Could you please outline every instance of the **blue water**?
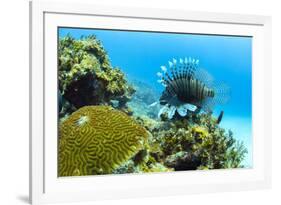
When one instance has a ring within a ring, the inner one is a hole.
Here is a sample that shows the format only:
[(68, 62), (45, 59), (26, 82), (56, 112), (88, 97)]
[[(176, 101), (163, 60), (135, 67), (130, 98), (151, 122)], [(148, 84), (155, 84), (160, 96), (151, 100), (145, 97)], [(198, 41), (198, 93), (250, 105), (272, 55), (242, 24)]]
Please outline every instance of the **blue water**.
[(62, 37), (68, 34), (75, 38), (79, 38), (83, 35), (85, 36), (94, 34), (102, 43), (110, 58), (112, 66), (118, 66), (129, 78), (136, 79), (145, 82), (160, 92), (164, 89), (157, 81), (156, 73), (160, 70), (161, 65), (168, 65), (168, 60), (190, 57), (199, 59), (199, 66), (205, 69), (213, 76), (216, 81), (226, 83), (231, 89), (231, 98), (227, 104), (215, 106), (214, 115), (217, 115), (222, 109), (225, 114), (221, 126), (234, 132), (234, 137), (239, 140), (243, 141), (249, 152), (243, 163), (247, 167), (252, 167), (252, 69), (252, 37), (225, 36), (205, 35), (142, 32), (102, 30), (88, 29), (59, 28), (59, 36)]

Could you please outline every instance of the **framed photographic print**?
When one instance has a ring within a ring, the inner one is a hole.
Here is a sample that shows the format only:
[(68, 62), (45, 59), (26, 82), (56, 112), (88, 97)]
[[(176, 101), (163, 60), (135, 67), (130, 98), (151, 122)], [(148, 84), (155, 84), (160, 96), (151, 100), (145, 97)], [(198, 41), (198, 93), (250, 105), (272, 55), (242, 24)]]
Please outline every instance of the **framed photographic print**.
[(271, 187), (271, 85), (270, 81), (271, 69), (271, 22), (270, 17), (261, 16), (149, 9), (107, 7), (93, 5), (45, 2), (30, 2), (30, 146), (30, 199), (32, 204), (153, 196), (244, 190)]

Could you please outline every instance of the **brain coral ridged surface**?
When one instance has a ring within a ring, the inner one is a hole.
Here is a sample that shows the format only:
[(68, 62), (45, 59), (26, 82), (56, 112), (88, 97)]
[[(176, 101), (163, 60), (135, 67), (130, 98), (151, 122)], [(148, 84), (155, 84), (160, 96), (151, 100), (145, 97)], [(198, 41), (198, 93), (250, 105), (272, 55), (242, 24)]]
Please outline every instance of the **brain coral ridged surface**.
[(141, 150), (148, 137), (147, 131), (136, 123), (135, 121), (124, 113), (108, 106), (85, 106), (75, 112), (59, 125), (59, 176), (75, 176), (112, 173), (111, 172), (115, 169), (131, 158), (133, 156), (140, 150)]

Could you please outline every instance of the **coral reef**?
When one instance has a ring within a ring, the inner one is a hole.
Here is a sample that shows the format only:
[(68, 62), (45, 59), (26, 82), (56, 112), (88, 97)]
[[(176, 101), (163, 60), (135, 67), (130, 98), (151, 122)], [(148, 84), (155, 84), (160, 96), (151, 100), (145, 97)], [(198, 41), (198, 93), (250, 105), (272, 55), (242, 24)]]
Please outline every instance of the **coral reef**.
[[(160, 93), (154, 90), (151, 86), (136, 80), (131, 81), (134, 87), (127, 81), (123, 72), (118, 68), (112, 67), (107, 54), (100, 41), (94, 36), (89, 36), (78, 39), (68, 36), (59, 39), (58, 75), (59, 81), (58, 99), (60, 120), (59, 127), (59, 176), (78, 176), (85, 175), (135, 173), (162, 172), (185, 170), (235, 168), (242, 167), (242, 161), (247, 151), (243, 144), (235, 140), (231, 131), (227, 132), (218, 125), (224, 115), (222, 111), (218, 119), (213, 118), (210, 112), (193, 112), (189, 103), (182, 104), (163, 94), (161, 98)], [(193, 82), (194, 89), (199, 86), (202, 92), (208, 93), (203, 84)], [(164, 75), (166, 67), (162, 66), (163, 74), (158, 74), (162, 81), (170, 82)], [(192, 62), (186, 60), (187, 72), (191, 69)], [(167, 106), (160, 109), (160, 104), (167, 100)], [(178, 94), (186, 95), (182, 90), (178, 90)], [(201, 102), (204, 98), (200, 95), (197, 100)], [(186, 81), (190, 80), (192, 76), (186, 76)], [(175, 67), (176, 61), (170, 64)], [(160, 112), (161, 119), (157, 118)], [(184, 64), (183, 59), (179, 63)], [(160, 103), (158, 98), (162, 99)]]
[(201, 114), (197, 115), (189, 116), (189, 118), (158, 122), (156, 121), (152, 122), (152, 119), (148, 119), (139, 117), (137, 121), (149, 131), (150, 131), (153, 136), (153, 144), (159, 145), (159, 148), (150, 151), (155, 160), (167, 167), (176, 170), (214, 169), (229, 168), (234, 168), (243, 167), (241, 163), (247, 151), (243, 144), (235, 140), (231, 131), (230, 130), (227, 134), (224, 129), (220, 128), (217, 123), (215, 118), (212, 117), (211, 114)]
[(162, 172), (166, 172), (175, 171), (173, 170), (175, 169), (166, 167), (164, 164), (157, 161), (157, 156), (154, 154), (160, 152), (160, 148), (158, 144), (154, 141), (153, 137), (150, 133), (149, 136), (143, 149), (141, 150), (133, 157), (128, 161), (114, 171), (113, 173), (117, 174), (132, 173), (143, 173)]
[(139, 125), (130, 117), (123, 112), (119, 111), (108, 106), (86, 106), (76, 111), (60, 124), (59, 129), (59, 176), (89, 175), (98, 174), (106, 174), (111, 173), (117, 168), (125, 163), (141, 150), (142, 150), (147, 141), (148, 135), (147, 131)]
[[(153, 157), (148, 154), (147, 153), (143, 155), (143, 152), (147, 152), (145, 151), (141, 151), (135, 157), (131, 159), (121, 166), (115, 170), (114, 169), (113, 174), (117, 174), (134, 173), (145, 173), (162, 172), (166, 172), (175, 171), (171, 168), (169, 168), (164, 165), (163, 164), (156, 161)], [(136, 159), (139, 157), (140, 157), (140, 159)], [(142, 155), (144, 156), (139, 156)]]
[[(69, 36), (59, 39), (58, 58), (58, 68), (59, 88), (62, 95), (74, 108), (78, 109), (81, 107), (88, 105), (109, 105), (111, 100), (118, 100), (118, 108), (126, 110), (127, 109), (126, 104), (134, 92), (133, 87), (128, 84), (124, 75), (119, 68), (113, 68), (110, 63), (108, 56), (100, 41), (95, 36), (91, 35), (77, 40)], [(76, 109), (68, 109), (72, 112)], [(63, 109), (67, 110), (67, 108)]]

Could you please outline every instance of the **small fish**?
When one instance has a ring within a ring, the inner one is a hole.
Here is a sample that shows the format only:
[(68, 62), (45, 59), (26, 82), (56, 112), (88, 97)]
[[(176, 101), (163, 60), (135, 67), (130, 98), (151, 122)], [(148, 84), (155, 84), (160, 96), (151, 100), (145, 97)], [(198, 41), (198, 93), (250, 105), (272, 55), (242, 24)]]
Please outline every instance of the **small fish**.
[(149, 105), (149, 107), (153, 107), (157, 105), (159, 102), (157, 101)]
[(221, 111), (217, 120), (217, 124), (219, 124), (221, 121), (223, 117), (224, 111)]
[(110, 100), (110, 104), (111, 102), (112, 107), (117, 108), (119, 107), (119, 101), (117, 100)]

